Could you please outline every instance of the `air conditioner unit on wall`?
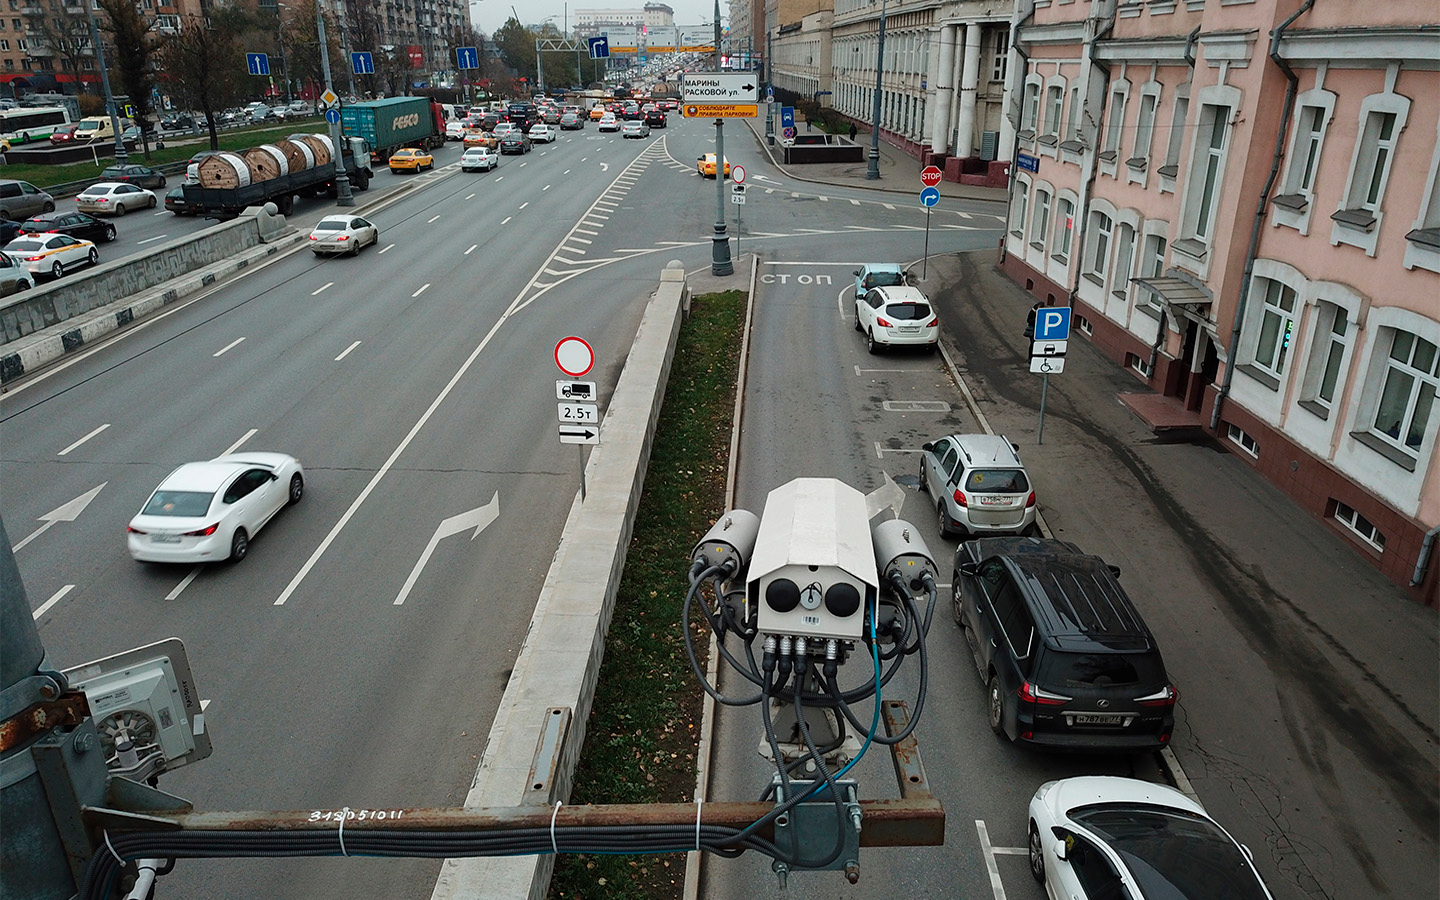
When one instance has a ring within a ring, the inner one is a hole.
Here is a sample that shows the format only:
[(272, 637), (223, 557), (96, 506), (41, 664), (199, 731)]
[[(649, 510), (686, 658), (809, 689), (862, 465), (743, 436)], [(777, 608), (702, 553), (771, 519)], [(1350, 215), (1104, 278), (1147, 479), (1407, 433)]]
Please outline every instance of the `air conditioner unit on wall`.
[(999, 132), (995, 131), (983, 131), (982, 135), (980, 155), (981, 160), (987, 162), (997, 160), (998, 154)]

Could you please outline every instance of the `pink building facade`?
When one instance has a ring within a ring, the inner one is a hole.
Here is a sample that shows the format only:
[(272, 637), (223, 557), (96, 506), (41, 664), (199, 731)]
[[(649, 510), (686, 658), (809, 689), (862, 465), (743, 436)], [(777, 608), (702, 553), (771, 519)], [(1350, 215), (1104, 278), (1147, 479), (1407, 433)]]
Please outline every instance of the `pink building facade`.
[(1135, 376), (1138, 394), (1170, 398), (1168, 412), (1214, 434), (1422, 602), (1440, 604), (1440, 468), (1436, 448), (1440, 415), (1440, 228), (1440, 14), (1431, 0), (1403, 0), (1379, 5), (1289, 0), (1038, 0), (1021, 20), (1015, 44), (1024, 61), (1012, 82), (1018, 153), (1002, 259), (1006, 272), (1043, 302), (1074, 306), (1078, 333)]

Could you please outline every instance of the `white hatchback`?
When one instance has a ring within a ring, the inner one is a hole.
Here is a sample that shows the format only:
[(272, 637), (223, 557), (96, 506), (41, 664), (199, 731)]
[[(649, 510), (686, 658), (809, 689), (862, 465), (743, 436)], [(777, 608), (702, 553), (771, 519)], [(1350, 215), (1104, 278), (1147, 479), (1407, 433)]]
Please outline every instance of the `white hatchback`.
[(868, 352), (875, 354), (885, 347), (906, 346), (925, 347), (932, 351), (938, 348), (939, 326), (938, 318), (925, 295), (917, 287), (901, 286), (877, 286), (855, 300), (856, 316), (855, 329), (865, 334)]

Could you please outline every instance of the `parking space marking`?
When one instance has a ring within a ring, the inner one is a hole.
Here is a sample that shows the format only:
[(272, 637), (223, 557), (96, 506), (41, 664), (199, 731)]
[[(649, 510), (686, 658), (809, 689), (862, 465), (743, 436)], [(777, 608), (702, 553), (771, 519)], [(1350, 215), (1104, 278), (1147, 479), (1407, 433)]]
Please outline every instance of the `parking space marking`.
[(341, 361), (362, 343), (360, 340), (356, 340), (336, 357), (334, 361)]
[(988, 872), (995, 900), (1005, 900), (1006, 896), (995, 859), (993, 849), (990, 842), (985, 821), (978, 818), (975, 822), (983, 855)]
[(97, 427), (90, 432), (62, 450), (58, 452), (57, 456), (65, 456), (91, 439), (104, 431), (110, 427), (110, 423), (106, 423)]
[(34, 611), (32, 617), (34, 621), (38, 621), (40, 617), (68, 594), (76, 586), (73, 584), (66, 584)]
[(939, 401), (905, 400), (903, 401), (883, 401), (882, 408), (888, 412), (920, 412), (949, 413), (952, 408), (946, 401)]
[(317, 290), (312, 291), (311, 296), (316, 296), (328, 289), (329, 287), (333, 286), (334, 282), (328, 282), (316, 289)]
[(918, 371), (920, 370), (895, 368), (867, 369), (862, 369), (857, 363), (854, 368), (857, 377), (863, 373), (884, 373), (907, 372)]
[(173, 590), (163, 598), (167, 601), (174, 600), (178, 598), (183, 591), (191, 584), (198, 575), (203, 567), (203, 564), (197, 564)]
[(237, 450), (259, 431), (253, 427), (220, 454), (222, 456), (230, 454)]
[(163, 216), (169, 214), (169, 210), (163, 210), (158, 212), (152, 213), (152, 216), (155, 217)]
[(912, 454), (920, 453), (924, 451), (916, 449), (898, 448), (888, 448), (882, 447), (880, 441), (875, 441), (874, 446), (877, 459), (883, 459), (885, 453)]
[(235, 347), (244, 341), (245, 337), (240, 337), (213, 354), (212, 353), (212, 358), (217, 358)]

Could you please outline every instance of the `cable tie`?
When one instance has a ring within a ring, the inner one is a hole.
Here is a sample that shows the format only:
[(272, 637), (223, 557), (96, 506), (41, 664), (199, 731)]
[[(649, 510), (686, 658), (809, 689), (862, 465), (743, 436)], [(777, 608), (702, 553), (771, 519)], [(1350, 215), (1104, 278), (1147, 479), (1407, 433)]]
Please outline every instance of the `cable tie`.
[(115, 851), (108, 835), (108, 829), (103, 831), (106, 846), (110, 851), (114, 857), (122, 866), (125, 864), (125, 860)]
[(550, 827), (550, 836), (552, 844), (552, 853), (558, 856), (558, 847), (556, 841), (555, 828), (557, 815), (564, 801), (557, 800), (553, 809)]
[(348, 852), (345, 846), (343, 835), (343, 830), (345, 821), (350, 811), (348, 806), (342, 809), (340, 813), (338, 830), (339, 846), (343, 856), (348, 857)]
[(700, 852), (701, 848), (700, 838), (701, 818), (701, 813), (703, 809), (703, 797), (696, 797), (697, 811), (695, 823), (695, 850)]

